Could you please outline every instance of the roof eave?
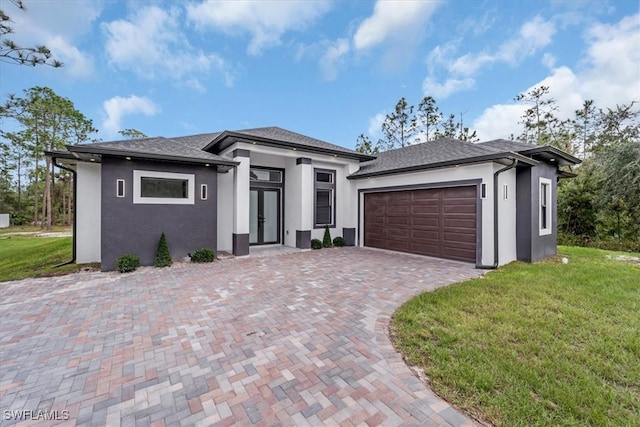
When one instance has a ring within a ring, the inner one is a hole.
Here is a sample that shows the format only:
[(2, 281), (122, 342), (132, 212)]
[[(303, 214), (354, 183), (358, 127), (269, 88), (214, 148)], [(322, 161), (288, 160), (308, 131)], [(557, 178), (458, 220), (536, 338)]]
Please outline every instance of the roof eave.
[(68, 150), (73, 153), (81, 153), (104, 155), (116, 157), (156, 160), (168, 161), (172, 162), (194, 164), (201, 164), (205, 165), (209, 164), (231, 166), (236, 166), (240, 163), (230, 160), (208, 159), (204, 159), (185, 156), (172, 156), (153, 153), (143, 153), (134, 151), (118, 150), (112, 150), (96, 147), (74, 146), (67, 146)]
[(213, 154), (221, 152), (236, 142), (243, 142), (251, 144), (257, 144), (289, 149), (304, 151), (353, 159), (361, 161), (375, 160), (376, 156), (358, 153), (343, 152), (339, 150), (335, 150), (315, 147), (309, 145), (293, 143), (285, 141), (235, 132), (229, 131), (224, 131), (210, 143), (202, 149), (208, 151), (216, 147)]
[(549, 146), (540, 146), (530, 149), (521, 151), (521, 153), (529, 155), (533, 155), (543, 153), (550, 153), (559, 160), (558, 163), (562, 166), (576, 165), (581, 163), (581, 160), (555, 147)]
[(435, 169), (482, 163), (504, 159), (507, 160), (518, 160), (521, 166), (536, 166), (539, 162), (535, 160), (517, 153), (511, 152), (507, 153), (502, 153), (467, 158), (447, 161), (423, 165), (417, 165), (403, 168), (399, 168), (362, 174), (358, 175), (351, 174), (347, 179), (360, 179), (381, 176)]

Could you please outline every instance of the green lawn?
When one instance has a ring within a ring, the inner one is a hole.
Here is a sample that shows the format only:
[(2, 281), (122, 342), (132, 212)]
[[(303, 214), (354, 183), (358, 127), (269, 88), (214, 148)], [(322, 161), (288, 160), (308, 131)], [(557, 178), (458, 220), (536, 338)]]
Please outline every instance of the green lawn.
[[(75, 264), (68, 265), (56, 268), (54, 266), (70, 260), (72, 256), (72, 237), (38, 237), (18, 235), (11, 235), (5, 230), (0, 235), (0, 282), (33, 277), (59, 275), (77, 271), (82, 267)], [(22, 231), (16, 229), (12, 231)]]
[(559, 257), (535, 264), (514, 263), (479, 278), (420, 295), (407, 302), (394, 314), (391, 331), (396, 346), (407, 358), (410, 364), (423, 367), (433, 389), (447, 400), (476, 417), (500, 426), (560, 425), (564, 426), (607, 425), (623, 426), (640, 425), (640, 265), (608, 259), (617, 253), (593, 249), (561, 246), (558, 251), (570, 261), (566, 265), (559, 262)]

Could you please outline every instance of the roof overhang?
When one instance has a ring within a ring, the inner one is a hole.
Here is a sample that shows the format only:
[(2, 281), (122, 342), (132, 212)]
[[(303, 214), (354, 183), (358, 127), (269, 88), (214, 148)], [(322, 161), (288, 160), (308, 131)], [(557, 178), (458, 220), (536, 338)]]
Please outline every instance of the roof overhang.
[(293, 150), (297, 150), (346, 158), (362, 161), (374, 160), (376, 156), (358, 153), (352, 153), (317, 147), (285, 141), (230, 131), (224, 131), (202, 149), (217, 155), (232, 145), (236, 143), (240, 142)]
[[(114, 157), (128, 159), (149, 160), (196, 165), (209, 166), (216, 165), (219, 172), (226, 172), (240, 163), (231, 160), (215, 159), (207, 159), (184, 156), (173, 156), (155, 153), (108, 149), (101, 147), (95, 147), (79, 145), (74, 146), (67, 146), (68, 152), (79, 161), (98, 163), (102, 161), (102, 156)], [(58, 154), (56, 157), (61, 158)]]
[(507, 164), (511, 161), (518, 160), (518, 167), (531, 167), (537, 165), (538, 161), (514, 152), (499, 153), (440, 162), (423, 165), (418, 165), (407, 167), (361, 174), (348, 176), (347, 179), (360, 179), (378, 176), (392, 175), (395, 174), (421, 171), (469, 165), (481, 163), (492, 162)]
[(522, 154), (539, 158), (548, 162), (555, 163), (560, 166), (569, 166), (581, 163), (581, 160), (563, 151), (551, 146), (541, 146), (519, 152)]

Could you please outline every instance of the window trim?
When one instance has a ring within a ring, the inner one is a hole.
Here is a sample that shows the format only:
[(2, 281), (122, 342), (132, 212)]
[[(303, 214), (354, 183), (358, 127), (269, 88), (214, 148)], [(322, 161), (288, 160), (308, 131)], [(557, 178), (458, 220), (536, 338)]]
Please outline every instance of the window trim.
[[(314, 168), (314, 193), (313, 191), (314, 199), (313, 204), (314, 224), (314, 229), (319, 229), (323, 228), (327, 225), (331, 228), (336, 228), (336, 188), (337, 174), (336, 170), (323, 169), (319, 168)], [(330, 190), (331, 192), (330, 200), (331, 206), (331, 223), (329, 224), (318, 224), (317, 219), (317, 196), (318, 190)], [(332, 178), (331, 182), (319, 181), (317, 179), (317, 173), (327, 173), (332, 174)]]
[[(552, 183), (551, 179), (541, 177), (539, 180), (538, 207), (539, 219), (539, 235), (541, 236), (553, 234), (552, 233)], [(547, 191), (545, 203), (543, 207), (543, 190), (546, 186)], [(543, 227), (543, 222), (546, 222), (546, 227)], [(544, 207), (544, 213), (542, 212)]]
[[(126, 189), (125, 180), (123, 179), (117, 179), (116, 182), (116, 197), (119, 198), (124, 198), (126, 195)], [(120, 192), (120, 189), (122, 189), (122, 192)]]
[[(133, 170), (133, 204), (194, 204), (195, 180), (195, 174), (190, 174), (141, 170)], [(141, 197), (141, 182), (142, 178), (163, 178), (170, 179), (187, 180), (187, 198), (170, 198), (148, 197)]]

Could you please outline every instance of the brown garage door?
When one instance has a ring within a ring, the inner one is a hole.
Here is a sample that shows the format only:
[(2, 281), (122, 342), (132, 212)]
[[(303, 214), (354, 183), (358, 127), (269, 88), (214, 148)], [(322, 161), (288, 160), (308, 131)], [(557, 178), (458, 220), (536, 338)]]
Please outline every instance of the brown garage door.
[(470, 186), (373, 193), (364, 194), (364, 246), (412, 253), (450, 259), (472, 262), (476, 262), (476, 186)]

